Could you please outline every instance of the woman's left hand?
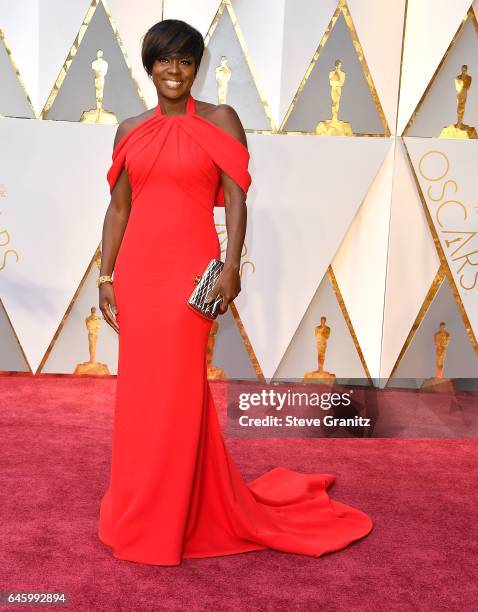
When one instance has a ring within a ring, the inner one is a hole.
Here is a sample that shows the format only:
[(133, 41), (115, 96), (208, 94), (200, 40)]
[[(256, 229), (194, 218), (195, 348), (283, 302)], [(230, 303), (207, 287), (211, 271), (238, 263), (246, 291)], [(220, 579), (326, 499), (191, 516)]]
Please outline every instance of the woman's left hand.
[(241, 290), (241, 281), (239, 272), (239, 268), (230, 268), (225, 266), (217, 279), (215, 284), (206, 297), (206, 302), (213, 301), (218, 294), (222, 295), (222, 300), (219, 307), (219, 313), (223, 314), (227, 311), (229, 303), (232, 302)]

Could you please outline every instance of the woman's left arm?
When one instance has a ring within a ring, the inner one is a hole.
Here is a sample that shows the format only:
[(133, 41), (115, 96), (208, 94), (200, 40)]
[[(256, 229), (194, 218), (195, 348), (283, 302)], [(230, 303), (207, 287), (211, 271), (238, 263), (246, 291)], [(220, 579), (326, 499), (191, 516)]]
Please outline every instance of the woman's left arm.
[[(224, 267), (213, 288), (207, 296), (207, 301), (213, 301), (217, 294), (221, 294), (223, 298), (219, 308), (219, 313), (223, 314), (227, 311), (229, 303), (233, 301), (241, 290), (240, 269), (240, 260), (246, 232), (247, 218), (246, 195), (236, 182), (222, 172), (221, 181), (223, 189), (226, 214), (227, 246)], [(247, 147), (247, 142), (245, 132), (238, 116), (234, 109), (227, 105), (219, 105), (214, 114), (214, 122), (220, 127), (231, 134)]]

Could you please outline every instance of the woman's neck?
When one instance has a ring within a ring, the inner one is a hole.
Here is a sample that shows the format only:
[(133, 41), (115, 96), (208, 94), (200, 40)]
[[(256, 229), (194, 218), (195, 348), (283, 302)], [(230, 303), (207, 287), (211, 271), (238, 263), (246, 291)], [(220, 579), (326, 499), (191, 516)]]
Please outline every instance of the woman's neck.
[(163, 115), (174, 116), (172, 115), (187, 114), (187, 103), (190, 95), (188, 91), (187, 97), (180, 98), (176, 100), (168, 100), (162, 96), (158, 96), (158, 103), (160, 106), (161, 112)]

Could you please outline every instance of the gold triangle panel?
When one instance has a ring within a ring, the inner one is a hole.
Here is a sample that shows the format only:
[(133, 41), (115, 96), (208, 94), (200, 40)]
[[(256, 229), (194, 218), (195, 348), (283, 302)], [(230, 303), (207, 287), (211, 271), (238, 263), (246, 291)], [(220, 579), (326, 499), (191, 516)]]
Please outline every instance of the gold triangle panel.
[(359, 40), (346, 2), (340, 1), (280, 126), (280, 131), (290, 133), (300, 133), (331, 136), (390, 136), (390, 131)]
[(116, 124), (128, 117), (143, 112), (148, 108), (138, 83), (135, 79), (120, 35), (104, 0), (93, 0), (41, 114), (42, 119)]
[(205, 37), (206, 50), (192, 89), (193, 96), (214, 104), (230, 104), (237, 111), (246, 130), (257, 132), (270, 132), (275, 130), (272, 114), (263, 93), (235, 13), (229, 0), (223, 0)]

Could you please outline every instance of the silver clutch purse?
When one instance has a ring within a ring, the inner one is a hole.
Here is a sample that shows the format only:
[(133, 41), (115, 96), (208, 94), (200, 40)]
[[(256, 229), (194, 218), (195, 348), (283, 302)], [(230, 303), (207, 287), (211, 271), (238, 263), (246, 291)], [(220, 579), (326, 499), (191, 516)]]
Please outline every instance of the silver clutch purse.
[(206, 304), (205, 300), (209, 292), (213, 287), (224, 266), (222, 261), (215, 259), (211, 259), (203, 273), (195, 277), (196, 286), (187, 303), (195, 310), (207, 318), (212, 320), (216, 318), (219, 312), (219, 308), (222, 298), (220, 294), (217, 295), (214, 301)]

